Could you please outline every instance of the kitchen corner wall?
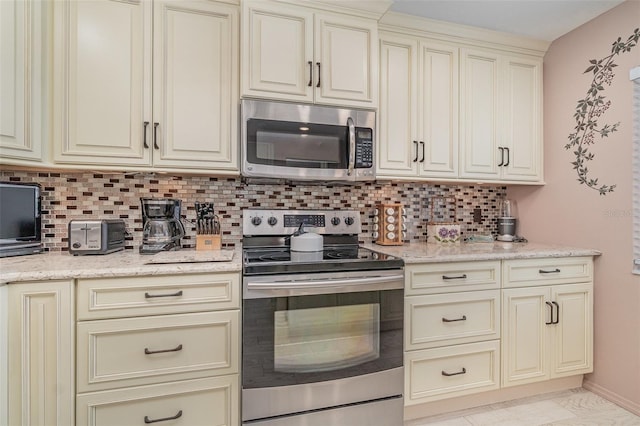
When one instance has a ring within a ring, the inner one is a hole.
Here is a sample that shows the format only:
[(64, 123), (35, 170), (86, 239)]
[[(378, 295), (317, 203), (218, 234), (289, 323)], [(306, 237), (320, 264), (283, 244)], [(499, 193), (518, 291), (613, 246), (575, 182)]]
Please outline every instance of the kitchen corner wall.
[(620, 37), (624, 42), (640, 24), (640, 1), (629, 0), (553, 42), (544, 59), (544, 157), (546, 186), (537, 188), (509, 188), (508, 195), (519, 202), (520, 231), (535, 241), (599, 249), (604, 254), (595, 260), (594, 317), (594, 372), (584, 381), (586, 387), (640, 415), (640, 276), (632, 276), (632, 158), (633, 112), (632, 101), (633, 85), (629, 78), (629, 71), (640, 64), (640, 45), (615, 57), (614, 77), (611, 86), (604, 84), (601, 94), (612, 104), (598, 119), (599, 127), (620, 122), (619, 129), (602, 140), (598, 138), (587, 148), (596, 156), (587, 166), (593, 178), (599, 177), (599, 184), (617, 184), (615, 191), (603, 196), (579, 183), (572, 162), (577, 160), (573, 150), (563, 149), (576, 125), (574, 117), (577, 101), (586, 98), (594, 73), (583, 73), (593, 59), (598, 60), (611, 54), (612, 44)]
[[(426, 241), (426, 227), (429, 210), (428, 200), (435, 196), (456, 197), (457, 221), (461, 226), (462, 235), (495, 233), (498, 199), (505, 196), (506, 187), (484, 186), (463, 186), (409, 183), (368, 183), (350, 186), (336, 185), (280, 185), (248, 184), (237, 178), (219, 178), (196, 176), (175, 176), (162, 174), (42, 172), (31, 172), (3, 170), (0, 174), (0, 181), (37, 182), (43, 187), (43, 237), (45, 249), (51, 251), (67, 251), (67, 224), (71, 219), (123, 218), (130, 234), (126, 244), (127, 249), (137, 249), (141, 242), (142, 224), (140, 197), (177, 198), (182, 200), (184, 222), (187, 236), (183, 241), (183, 247), (195, 247), (195, 227), (188, 222), (195, 220), (194, 202), (199, 201), (213, 202), (223, 230), (223, 246), (228, 248), (237, 246), (242, 240), (242, 211), (247, 208), (292, 209), (354, 209), (360, 211), (364, 229), (360, 239), (362, 243), (372, 242), (374, 208), (379, 203), (402, 203), (407, 210), (407, 241)], [(455, 208), (451, 205), (439, 212), (445, 220), (453, 220)], [(480, 208), (482, 215), (481, 223), (473, 222), (473, 210)]]

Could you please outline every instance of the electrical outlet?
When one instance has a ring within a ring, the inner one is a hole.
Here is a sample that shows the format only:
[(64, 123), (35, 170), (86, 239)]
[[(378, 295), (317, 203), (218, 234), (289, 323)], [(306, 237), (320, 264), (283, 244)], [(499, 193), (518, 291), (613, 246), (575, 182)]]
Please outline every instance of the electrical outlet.
[(473, 209), (473, 219), (474, 223), (482, 224), (482, 213), (481, 208), (477, 207)]

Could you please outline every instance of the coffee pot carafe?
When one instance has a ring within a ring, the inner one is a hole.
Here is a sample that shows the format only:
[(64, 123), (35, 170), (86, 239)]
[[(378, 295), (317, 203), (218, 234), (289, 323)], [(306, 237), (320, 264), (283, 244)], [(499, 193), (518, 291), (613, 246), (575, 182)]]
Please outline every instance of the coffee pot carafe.
[(499, 208), (497, 222), (498, 220), (498, 230), (496, 239), (499, 241), (505, 241), (509, 242), (513, 241), (516, 237), (517, 213), (517, 206), (515, 200), (505, 199), (499, 201)]
[(153, 254), (161, 251), (176, 250), (181, 249), (181, 239), (186, 234), (180, 218), (181, 210), (181, 201), (177, 199), (163, 198), (141, 198), (142, 213), (143, 221), (143, 231), (142, 244), (140, 247), (140, 253), (146, 253)]

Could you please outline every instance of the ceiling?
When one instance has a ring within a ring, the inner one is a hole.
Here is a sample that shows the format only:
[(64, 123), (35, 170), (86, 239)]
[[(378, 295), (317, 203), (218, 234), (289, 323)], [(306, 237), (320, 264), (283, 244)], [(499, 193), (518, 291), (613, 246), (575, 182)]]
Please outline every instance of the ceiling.
[(623, 2), (625, 0), (394, 0), (389, 10), (444, 21), (452, 22), (530, 37), (541, 40), (552, 41), (556, 39)]

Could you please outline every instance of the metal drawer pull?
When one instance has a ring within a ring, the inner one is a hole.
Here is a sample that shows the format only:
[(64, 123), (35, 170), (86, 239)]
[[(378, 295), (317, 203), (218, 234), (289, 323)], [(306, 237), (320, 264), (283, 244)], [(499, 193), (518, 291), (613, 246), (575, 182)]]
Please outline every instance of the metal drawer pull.
[(540, 269), (539, 272), (541, 274), (560, 273), (561, 271), (561, 270), (557, 268), (553, 270), (546, 270)]
[(312, 79), (313, 67), (313, 63), (312, 61), (308, 61), (309, 69), (309, 76), (308, 87), (312, 87)]
[(448, 373), (443, 370), (441, 373), (444, 376), (450, 377), (451, 376), (466, 374), (466, 368), (462, 368), (462, 370), (458, 372), (454, 373)]
[(467, 319), (466, 315), (463, 315), (461, 318), (453, 319), (442, 318), (442, 322), (448, 323), (451, 322), (466, 321)]
[(465, 274), (463, 274), (459, 276), (450, 276), (444, 275), (443, 274), (442, 279), (447, 280), (462, 279), (466, 279), (467, 277), (467, 275)]
[(182, 350), (184, 345), (180, 344), (175, 348), (171, 349), (160, 350), (152, 351), (147, 348), (145, 348), (144, 352), (146, 355), (153, 354), (164, 353), (173, 352), (177, 352)]
[(154, 295), (147, 292), (145, 292), (145, 298), (149, 298), (168, 297), (178, 297), (183, 295), (183, 291), (182, 290), (178, 291), (179, 292), (168, 294), (162, 294)]
[(143, 124), (143, 144), (145, 149), (149, 148), (149, 146), (147, 142), (147, 127), (149, 124), (149, 122), (148, 121), (144, 121)]
[(560, 307), (558, 303), (554, 301), (550, 302), (556, 307), (556, 321), (552, 323), (554, 324), (558, 324), (559, 322)]
[(175, 416), (157, 419), (151, 419), (147, 416), (144, 417), (144, 421), (146, 425), (147, 424), (165, 421), (173, 420), (177, 419), (181, 417), (183, 412), (181, 409)]

